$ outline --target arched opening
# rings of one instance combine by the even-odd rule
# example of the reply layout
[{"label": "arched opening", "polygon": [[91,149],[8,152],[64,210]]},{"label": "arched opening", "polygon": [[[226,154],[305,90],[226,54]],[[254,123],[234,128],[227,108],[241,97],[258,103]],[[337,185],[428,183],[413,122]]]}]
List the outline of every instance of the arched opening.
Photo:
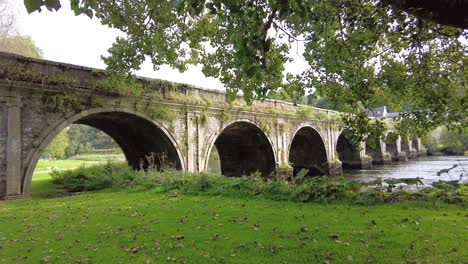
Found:
[{"label": "arched opening", "polygon": [[418,141],[417,139],[416,139],[412,141],[412,149],[417,152],[419,152]]},{"label": "arched opening", "polygon": [[35,198],[52,196],[59,191],[55,185],[51,183],[51,175],[53,171],[60,171],[76,169],[83,166],[89,166],[102,164],[108,162],[125,162],[125,157],[121,150],[115,141],[105,133],[97,129],[85,125],[73,124],[64,129],[56,135],[43,152],[36,165],[32,179],[31,196]]},{"label": "arched opening", "polygon": [[[144,118],[134,114],[124,112],[110,111],[91,114],[71,121],[67,127],[53,137],[47,136],[42,142],[39,148],[32,157],[31,161],[26,169],[23,184],[24,195],[30,195],[32,176],[36,177],[38,170],[48,172],[53,169],[70,169],[81,161],[93,163],[107,162],[108,159],[113,160],[127,161],[130,166],[136,169],[152,167],[160,170],[168,168],[182,169],[182,162],[173,140],[156,124]],[[51,157],[49,147],[55,145],[57,140],[67,136],[67,141],[76,136],[76,133],[91,133],[86,140],[79,140],[79,144],[71,145],[61,150],[63,154],[55,156],[63,156],[65,160],[60,164],[46,167],[41,165],[46,163],[38,160]],[[95,155],[93,154],[107,152],[107,150],[99,149],[103,146],[110,146],[115,150],[111,150],[111,155]],[[35,184],[32,196],[40,192]],[[94,153],[89,157],[88,152]]]},{"label": "arched opening", "polygon": [[272,147],[270,142],[264,133],[256,125],[243,121],[232,123],[224,128],[217,138],[211,151],[213,154],[214,150],[218,153],[221,173],[226,176],[231,177],[236,176],[249,175],[258,171],[264,176],[272,174],[275,170],[275,159]]},{"label": "arched opening", "polygon": [[327,174],[325,167],[327,160],[327,155],[324,143],[319,133],[311,127],[302,127],[295,134],[291,143],[289,151],[289,162],[293,168],[293,174],[295,175],[302,169],[307,169],[308,172],[307,176],[314,176]]},{"label": "arched opening", "polygon": [[401,151],[404,152],[406,157],[410,157],[410,146],[411,142],[408,141],[408,139],[403,137],[401,140]]},{"label": "arched opening", "polygon": [[372,163],[377,165],[385,163],[384,162],[384,158],[382,148],[380,143],[380,139],[376,137],[370,137],[366,139],[366,154],[372,158]]},{"label": "arched opening", "polygon": [[342,167],[345,169],[359,169],[362,167],[362,163],[360,158],[359,147],[352,144],[351,143],[342,132],[338,138],[336,149],[338,153],[339,158],[342,163]]},{"label": "arched opening", "polygon": [[[161,169],[167,168],[182,169],[181,162],[176,148],[173,143],[163,130],[150,121],[138,116],[121,112],[105,112],[90,115],[80,119],[74,123],[90,126],[100,130],[107,134],[119,145],[123,152],[129,165],[136,169],[141,168],[146,168],[150,165],[156,168]],[[153,156],[155,160],[148,161],[147,156]]]},{"label": "arched opening", "polygon": [[398,152],[397,143],[398,135],[393,132],[389,132],[386,136],[385,142],[386,146],[386,152],[390,154],[392,158],[393,161],[398,161]]},{"label": "arched opening", "polygon": [[218,175],[222,174],[220,160],[219,154],[217,149],[216,146],[213,146],[211,150],[211,152],[208,158],[207,165],[207,172],[210,174],[214,174]]}]

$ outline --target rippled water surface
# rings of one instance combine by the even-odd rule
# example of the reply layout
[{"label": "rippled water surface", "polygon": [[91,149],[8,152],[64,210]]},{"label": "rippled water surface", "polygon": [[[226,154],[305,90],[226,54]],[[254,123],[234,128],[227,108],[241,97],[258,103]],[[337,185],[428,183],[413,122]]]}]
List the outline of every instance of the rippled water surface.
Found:
[{"label": "rippled water surface", "polygon": [[[423,157],[405,162],[394,163],[390,165],[373,165],[371,169],[359,170],[345,170],[343,174],[351,176],[354,179],[365,181],[370,181],[380,177],[383,179],[394,178],[413,178],[420,177],[425,185],[430,185],[432,182],[441,180],[445,181],[460,180],[460,176],[462,182],[468,182],[468,156],[430,156],[428,157]],[[443,173],[439,176],[437,176],[437,172],[443,169],[447,169],[452,167],[456,165],[458,166],[447,173]]]}]

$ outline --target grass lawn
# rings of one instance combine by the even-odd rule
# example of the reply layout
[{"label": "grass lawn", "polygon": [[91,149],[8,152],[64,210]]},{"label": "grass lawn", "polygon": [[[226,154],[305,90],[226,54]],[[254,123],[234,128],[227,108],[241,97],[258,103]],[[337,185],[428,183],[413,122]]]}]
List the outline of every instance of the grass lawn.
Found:
[{"label": "grass lawn", "polygon": [[466,263],[468,256],[467,213],[466,208],[439,203],[433,204],[426,202],[408,202],[367,207],[347,204],[326,205],[271,201],[272,200],[179,195],[175,193],[160,194],[155,191],[120,190],[90,193],[69,197],[0,203],[0,263],[38,263],[42,262],[59,263],[161,263],[165,262],[188,263],[321,263],[328,261],[332,263],[396,263],[405,262],[446,263]]},{"label": "grass lawn", "polygon": [[39,160],[37,166],[36,164],[35,173],[39,172],[40,173],[44,172],[48,172],[52,170],[52,167],[56,167],[58,170],[71,169],[76,168],[84,164],[94,164],[98,163],[95,161],[73,160]]},{"label": "grass lawn", "polygon": [[71,159],[73,159],[85,161],[103,162],[112,161],[125,161],[125,156],[121,153],[111,153],[107,154],[93,153],[88,153],[86,154],[81,154],[77,156],[72,157]]},{"label": "grass lawn", "polygon": [[108,161],[116,161],[125,160],[123,154],[82,154],[82,155],[73,159],[61,160],[39,160],[36,166],[34,175],[32,179],[31,194],[33,199],[42,199],[47,197],[59,191],[54,184],[51,183],[50,173],[53,167],[59,170],[65,170],[77,168],[84,165],[84,166],[93,165],[99,163],[104,163]]},{"label": "grass lawn", "polygon": [[54,166],[59,170],[64,170],[77,168],[84,165],[90,165],[99,163],[95,161],[73,160],[39,160],[37,166],[36,164],[35,172],[32,179],[31,188],[31,194],[33,199],[42,199],[46,197],[59,191],[55,185],[51,181],[50,173]]},{"label": "grass lawn", "polygon": [[[343,202],[329,205],[276,201],[264,199],[182,195],[176,192],[162,193],[155,190],[108,190],[52,199],[43,199],[50,194],[58,191],[51,182],[48,172],[33,175],[32,192],[33,200],[0,202],[0,263],[326,263],[466,263],[468,259],[468,212],[466,207],[451,205],[440,202],[411,201],[367,207]],[[46,171],[52,166],[66,169],[80,166],[84,161],[39,161],[37,171]]]}]

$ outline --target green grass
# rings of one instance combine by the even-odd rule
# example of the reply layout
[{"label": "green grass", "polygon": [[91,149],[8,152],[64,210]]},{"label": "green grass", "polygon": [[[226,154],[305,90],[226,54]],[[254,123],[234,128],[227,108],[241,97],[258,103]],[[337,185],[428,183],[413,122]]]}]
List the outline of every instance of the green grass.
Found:
[{"label": "green grass", "polygon": [[59,170],[70,169],[76,168],[84,164],[95,164],[98,162],[96,161],[74,160],[39,160],[37,166],[36,164],[35,172],[49,171],[52,170],[52,167],[56,166]]},{"label": "green grass", "polygon": [[121,153],[102,154],[98,153],[89,153],[87,154],[79,154],[81,155],[71,157],[71,160],[92,161],[97,162],[118,161],[125,161],[125,156]]},{"label": "green grass", "polygon": [[[60,170],[65,170],[77,168],[84,165],[87,166],[96,164],[101,162],[105,162],[106,160],[102,161],[76,160],[39,160],[32,178],[31,189],[31,195],[33,199],[40,199],[45,198],[56,193],[60,191],[51,181],[50,173],[54,166]],[[109,155],[98,155],[106,157]]]},{"label": "green grass", "polygon": [[[341,201],[334,204],[303,203],[255,198],[224,197],[215,195],[183,195],[179,191],[161,192],[161,187],[143,191],[135,189],[111,190],[84,193],[80,195],[49,199],[43,197],[58,191],[51,182],[48,173],[34,174],[32,188],[34,200],[0,202],[0,263],[326,263],[465,263],[468,259],[468,252],[465,246],[468,242],[468,213],[465,207],[434,201],[408,201],[376,205],[368,207]],[[73,169],[77,163],[65,161],[54,161]],[[40,161],[38,168],[47,168],[51,163]]]},{"label": "green grass", "polygon": [[154,191],[122,191],[105,191],[55,199],[16,201],[0,204],[0,263],[38,263],[45,258],[51,263],[220,263],[322,263],[328,260],[332,263],[394,263],[409,262],[444,263],[464,263],[468,258],[466,247],[468,240],[466,225],[467,215],[466,208],[439,203],[409,202],[368,207],[346,204],[326,205],[271,201],[272,200],[180,195],[176,193],[161,194]]}]

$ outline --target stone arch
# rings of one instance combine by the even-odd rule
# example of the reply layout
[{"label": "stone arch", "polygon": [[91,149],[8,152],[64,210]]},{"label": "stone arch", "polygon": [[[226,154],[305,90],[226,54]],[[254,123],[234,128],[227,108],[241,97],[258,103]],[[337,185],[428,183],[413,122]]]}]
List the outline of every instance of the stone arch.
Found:
[{"label": "stone arch", "polygon": [[381,140],[377,137],[370,137],[366,139],[366,154],[372,158],[372,163],[375,164],[384,164],[384,155],[380,141]]},{"label": "stone arch", "polygon": [[343,131],[338,137],[336,145],[336,150],[339,158],[342,163],[342,167],[345,169],[359,169],[363,166],[362,165],[359,146],[353,146]]},{"label": "stone arch", "polygon": [[152,152],[161,155],[156,157],[155,164],[158,167],[166,166],[181,170],[185,169],[184,160],[181,151],[172,135],[158,122],[154,121],[142,114],[124,109],[106,108],[87,110],[56,122],[51,128],[42,132],[36,143],[37,147],[30,151],[26,157],[24,164],[22,183],[23,195],[28,196],[30,192],[31,181],[34,170],[40,157],[47,146],[57,134],[71,124],[79,124],[91,126],[104,132],[114,139],[120,147],[126,158],[130,166],[137,168],[148,165],[145,157]]},{"label": "stone arch", "polygon": [[304,168],[309,170],[308,176],[324,175],[327,171],[326,165],[327,161],[327,152],[325,143],[322,136],[318,130],[311,126],[300,126],[295,132],[289,145],[289,150],[288,161],[293,168],[293,174],[296,175],[298,171]]},{"label": "stone arch", "polygon": [[398,152],[397,139],[398,137],[396,133],[392,132],[388,132],[386,136],[385,142],[386,146],[386,152],[390,154],[392,158],[393,161],[397,161],[398,159]]},{"label": "stone arch", "polygon": [[408,157],[410,156],[411,152],[410,148],[411,144],[411,143],[408,138],[402,137],[401,140],[401,151],[404,152],[405,152],[405,156]]},{"label": "stone arch", "polygon": [[205,165],[207,169],[209,156],[215,146],[219,155],[221,166],[221,173],[227,177],[248,175],[258,171],[263,175],[267,176],[274,172],[276,167],[276,157],[273,148],[272,142],[264,132],[253,122],[249,120],[237,120],[223,127],[218,134],[213,136],[206,154]]},{"label": "stone arch", "polygon": [[418,139],[414,139],[413,141],[412,139],[412,149],[417,152],[419,152]]}]

